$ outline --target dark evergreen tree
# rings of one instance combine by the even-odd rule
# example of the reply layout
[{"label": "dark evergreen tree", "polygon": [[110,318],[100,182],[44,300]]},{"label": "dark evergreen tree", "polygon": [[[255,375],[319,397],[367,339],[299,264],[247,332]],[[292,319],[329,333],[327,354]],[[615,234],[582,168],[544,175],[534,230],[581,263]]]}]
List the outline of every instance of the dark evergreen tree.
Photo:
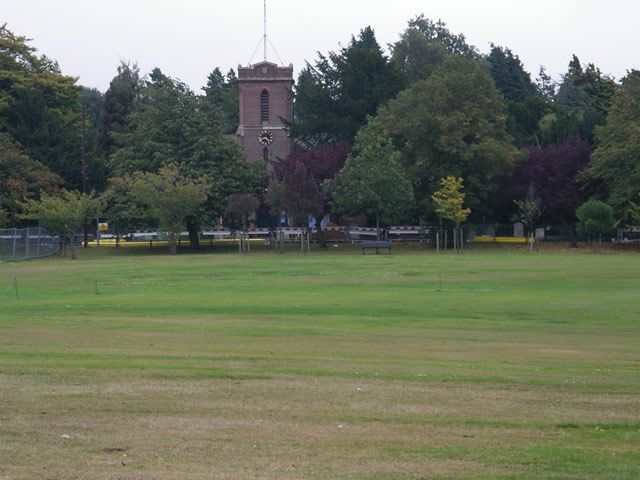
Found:
[{"label": "dark evergreen tree", "polygon": [[321,55],[313,66],[309,64],[300,74],[296,91],[296,117],[291,129],[294,136],[311,145],[341,141],[352,142],[359,128],[366,123],[367,116],[375,114],[379,106],[397,94],[402,86],[401,76],[384,54],[375,37],[374,31],[368,27],[360,32],[358,38],[352,37],[349,45],[338,52],[330,52],[327,56]]},{"label": "dark evergreen tree", "polygon": [[536,87],[540,95],[547,100],[551,101],[555,97],[557,85],[555,81],[547,74],[545,66],[540,66],[539,72],[538,76],[536,80]]},{"label": "dark evergreen tree", "polygon": [[237,77],[233,69],[230,69],[226,76],[223,75],[219,68],[216,67],[209,75],[207,79],[207,85],[202,89],[205,93],[207,99],[210,101],[222,111],[226,122],[225,133],[231,134],[236,132],[239,124],[239,94]]},{"label": "dark evergreen tree", "polygon": [[502,93],[507,101],[522,102],[529,97],[535,96],[539,93],[531,79],[530,74],[524,70],[524,67],[518,56],[513,54],[509,48],[504,48],[491,44],[491,51],[487,58],[490,73],[497,87]]},{"label": "dark evergreen tree", "polygon": [[497,46],[492,44],[491,52],[487,57],[487,65],[496,86],[502,93],[505,99],[508,113],[507,128],[517,146],[521,146],[539,143],[538,132],[538,124],[543,117],[551,111],[551,105],[540,93],[532,81],[529,73],[525,71],[520,59],[510,49]]},{"label": "dark evergreen tree", "polygon": [[611,105],[611,101],[617,87],[615,81],[601,72],[596,66],[590,62],[584,70],[578,57],[574,54],[568,66],[568,72],[563,76],[563,80],[559,88],[557,95],[557,103],[562,106],[570,110],[584,111],[593,110],[601,115],[604,119]]},{"label": "dark evergreen tree", "polygon": [[[568,67],[568,71],[563,77],[553,100],[553,110],[540,120],[538,138],[542,145],[561,143],[573,136],[579,136],[593,146],[595,142],[594,131],[597,126],[604,125],[613,95],[618,88],[618,84],[592,64],[584,68],[577,56],[573,55]],[[541,79],[540,83],[546,85],[547,94],[553,90],[548,78]]]},{"label": "dark evergreen tree", "polygon": [[102,129],[101,136],[101,142],[105,155],[109,156],[117,146],[117,142],[115,138],[118,134],[127,133],[130,129],[128,117],[133,111],[140,96],[143,83],[139,68],[136,63],[121,62],[117,69],[117,74],[111,81],[109,87],[104,95],[102,114],[100,120]]},{"label": "dark evergreen tree", "polygon": [[104,150],[102,141],[103,137],[102,123],[104,100],[104,96],[97,90],[84,87],[81,93],[80,133],[82,145],[80,155],[84,154],[87,170],[87,191],[93,191],[102,192],[105,188],[110,174],[107,162],[107,154]]}]

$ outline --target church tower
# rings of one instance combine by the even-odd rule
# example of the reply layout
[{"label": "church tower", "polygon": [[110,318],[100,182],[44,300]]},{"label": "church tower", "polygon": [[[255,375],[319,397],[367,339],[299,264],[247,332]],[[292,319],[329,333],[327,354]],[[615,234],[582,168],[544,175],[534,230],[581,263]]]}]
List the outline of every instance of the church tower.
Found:
[{"label": "church tower", "polygon": [[285,123],[293,122],[293,66],[281,66],[267,61],[267,48],[270,43],[267,36],[267,1],[264,0],[264,29],[262,41],[264,56],[263,61],[246,67],[238,66],[239,108],[239,127],[236,134],[237,141],[244,149],[247,160],[251,162],[262,161],[268,164],[278,159],[286,159],[293,150],[293,143],[285,128]]},{"label": "church tower", "polygon": [[248,161],[252,162],[259,161],[271,162],[279,158],[284,160],[292,152],[293,142],[287,133],[284,122],[293,122],[293,66],[284,67],[267,61],[265,52],[265,60],[247,67],[238,66],[239,108],[239,127],[236,134],[238,143],[243,147]]}]

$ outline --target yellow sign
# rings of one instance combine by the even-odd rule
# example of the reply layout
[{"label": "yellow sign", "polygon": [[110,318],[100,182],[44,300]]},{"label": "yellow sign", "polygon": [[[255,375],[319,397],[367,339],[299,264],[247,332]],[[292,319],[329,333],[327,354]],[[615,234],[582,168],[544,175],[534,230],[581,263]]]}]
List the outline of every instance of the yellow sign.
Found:
[{"label": "yellow sign", "polygon": [[98,230],[102,232],[108,231],[109,228],[108,223],[98,223]]}]

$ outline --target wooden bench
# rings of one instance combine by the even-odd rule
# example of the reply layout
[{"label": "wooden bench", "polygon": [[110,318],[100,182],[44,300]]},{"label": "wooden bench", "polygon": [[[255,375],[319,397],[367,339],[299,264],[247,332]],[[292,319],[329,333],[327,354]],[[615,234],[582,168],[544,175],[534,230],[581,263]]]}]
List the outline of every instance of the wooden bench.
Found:
[{"label": "wooden bench", "polygon": [[375,240],[369,240],[365,241],[361,241],[360,246],[362,249],[363,256],[366,249],[375,249],[377,255],[380,249],[387,249],[389,255],[391,253],[392,243],[391,241]]}]

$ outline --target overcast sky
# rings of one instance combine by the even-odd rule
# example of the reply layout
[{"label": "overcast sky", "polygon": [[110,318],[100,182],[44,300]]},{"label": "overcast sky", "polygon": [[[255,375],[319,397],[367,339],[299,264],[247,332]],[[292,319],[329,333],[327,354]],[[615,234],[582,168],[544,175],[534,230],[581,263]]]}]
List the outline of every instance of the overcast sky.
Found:
[{"label": "overcast sky", "polygon": [[[270,38],[284,64],[293,63],[297,71],[320,52],[338,49],[363,27],[371,24],[381,45],[395,42],[409,19],[421,13],[430,18],[444,20],[453,33],[462,33],[483,52],[488,51],[490,42],[512,48],[535,78],[542,63],[555,78],[565,71],[572,53],[576,53],[584,63],[593,62],[604,72],[619,78],[630,68],[640,69],[640,3],[634,0],[538,0],[534,2],[514,0],[268,0],[268,29]],[[120,60],[137,61],[145,74],[157,65],[167,74],[181,79],[197,90],[205,83],[207,74],[216,66],[226,70],[248,63],[262,36],[263,0],[0,0],[0,23],[6,22],[15,33],[30,37],[39,51],[57,60],[65,74],[78,76],[82,84],[105,91]],[[262,60],[261,50],[252,60]],[[268,59],[278,60],[271,51]]]}]

